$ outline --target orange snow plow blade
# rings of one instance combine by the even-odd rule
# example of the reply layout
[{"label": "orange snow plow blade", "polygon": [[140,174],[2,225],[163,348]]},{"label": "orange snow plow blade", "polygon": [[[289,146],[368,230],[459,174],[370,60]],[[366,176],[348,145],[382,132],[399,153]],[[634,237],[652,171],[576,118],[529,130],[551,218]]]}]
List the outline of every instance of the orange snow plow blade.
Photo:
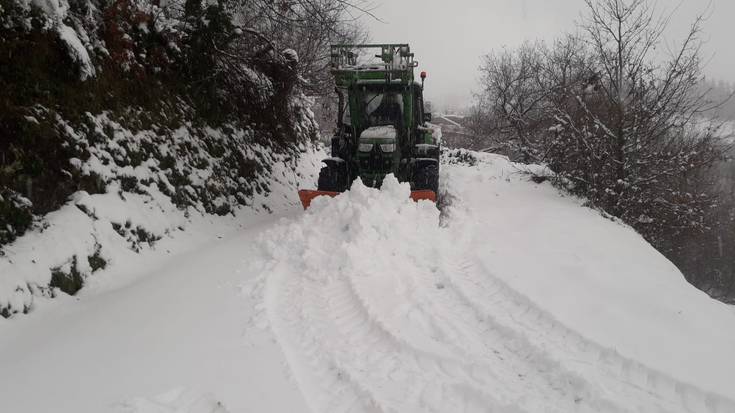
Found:
[{"label": "orange snow plow blade", "polygon": [[[339,192],[312,190],[299,190],[298,193],[304,209],[308,209],[313,199],[320,196],[326,196],[333,197],[337,196]],[[415,190],[417,191],[412,191],[410,196],[414,201],[425,200],[436,202],[436,195],[434,191],[428,190]]]},{"label": "orange snow plow blade", "polygon": [[299,190],[298,193],[302,204],[304,209],[307,209],[310,205],[313,199],[319,196],[328,196],[333,197],[338,196],[339,192],[324,191],[314,190]]},{"label": "orange snow plow blade", "polygon": [[415,201],[424,200],[428,200],[433,202],[436,203],[437,199],[436,194],[434,191],[428,190],[414,190],[416,191],[412,191],[410,197]]}]

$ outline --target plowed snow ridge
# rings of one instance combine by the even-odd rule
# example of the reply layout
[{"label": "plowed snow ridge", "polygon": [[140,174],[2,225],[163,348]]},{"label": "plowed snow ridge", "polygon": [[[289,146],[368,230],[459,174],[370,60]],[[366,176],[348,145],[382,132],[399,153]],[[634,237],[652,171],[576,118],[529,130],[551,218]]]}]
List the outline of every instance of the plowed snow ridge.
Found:
[{"label": "plowed snow ridge", "polygon": [[[318,198],[303,216],[283,223],[262,237],[261,248],[267,259],[261,291],[265,314],[307,402],[314,412],[573,412],[669,412],[735,412],[732,400],[618,353],[572,329],[499,277],[478,257],[478,238],[504,235],[477,233],[483,229],[458,193],[444,225],[440,225],[440,213],[432,203],[409,201],[409,187],[389,177],[380,191],[356,183],[350,191],[334,199]],[[499,157],[493,161],[511,166]]]}]

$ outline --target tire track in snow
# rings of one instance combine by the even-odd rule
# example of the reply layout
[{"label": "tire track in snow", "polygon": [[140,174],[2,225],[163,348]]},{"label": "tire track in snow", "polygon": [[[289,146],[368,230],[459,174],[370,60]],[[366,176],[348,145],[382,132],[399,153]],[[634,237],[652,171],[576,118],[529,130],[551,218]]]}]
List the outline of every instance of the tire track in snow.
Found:
[{"label": "tire track in snow", "polygon": [[304,397],[313,411],[358,412],[386,412],[376,404],[369,392],[361,387],[358,381],[340,371],[339,366],[324,352],[318,339],[320,333],[315,324],[318,320],[311,319],[306,312],[300,311],[292,304],[304,301],[305,291],[302,277],[295,277],[277,270],[271,272],[265,288],[264,298],[266,302],[266,310],[272,330],[276,336],[283,350]]},{"label": "tire track in snow", "polygon": [[723,396],[705,391],[621,355],[615,351],[588,340],[562,324],[534,303],[487,270],[474,260],[469,259],[458,266],[451,281],[456,289],[482,314],[491,315],[503,325],[514,330],[535,347],[544,349],[550,357],[591,381],[602,391],[629,401],[638,400],[638,405],[633,407],[634,411],[647,412],[651,411],[672,412],[704,412],[723,413],[735,411],[735,402]]},{"label": "tire track in snow", "polygon": [[[306,379],[305,392],[310,394],[316,411],[426,411],[475,411],[510,410],[504,405],[517,405],[516,410],[559,412],[584,411],[618,411],[623,410],[606,400],[596,400],[587,392],[579,396],[582,381],[564,372],[543,370],[552,363],[539,363],[542,357],[517,344],[517,338],[495,325],[479,325],[473,307],[459,305],[460,299],[448,300],[427,293],[431,289],[415,288],[410,311],[419,311],[432,327],[418,330],[426,335],[408,334],[380,309],[396,290],[392,285],[371,286],[365,282],[401,280],[402,274],[388,274],[382,278],[373,274],[334,274],[326,279],[317,280],[294,274],[283,276],[271,288],[284,292],[280,300],[268,306],[282,310],[272,314],[274,325],[286,326],[291,332],[276,330],[279,339],[287,348],[296,349],[298,356],[288,358],[308,367],[310,378]],[[434,284],[420,275],[413,283],[413,288]],[[492,345],[481,353],[466,349],[467,343],[474,343],[474,347]],[[297,367],[294,374],[303,376],[306,369]]]},{"label": "tire track in snow", "polygon": [[[308,366],[312,377],[307,380],[305,393],[318,393],[317,397],[311,397],[314,410],[323,412],[364,411],[404,412],[411,411],[460,412],[487,411],[492,408],[505,409],[469,377],[470,367],[453,358],[435,354],[410,344],[384,326],[355,291],[346,277],[335,277],[326,283],[311,281],[306,277],[282,277],[286,284],[272,287],[290,292],[270,303],[270,308],[281,309],[270,314],[275,324],[290,329],[274,328],[281,344],[299,354],[289,357],[290,362]],[[295,374],[304,375],[306,369],[297,367]],[[314,381],[322,383],[321,389],[314,389]],[[363,397],[367,402],[359,402],[355,397]],[[342,393],[350,396],[346,398],[339,398]],[[335,383],[335,374],[340,380]]]},{"label": "tire track in snow", "polygon": [[[532,346],[512,330],[495,321],[492,316],[482,316],[474,306],[452,288],[451,284],[439,282],[448,278],[444,270],[417,272],[411,288],[413,309],[421,313],[431,326],[427,331],[435,334],[422,337],[419,343],[430,340],[438,340],[445,348],[454,350],[463,361],[464,370],[474,373],[470,379],[483,388],[493,388],[496,396],[505,403],[516,404],[529,411],[563,412],[580,411],[626,411],[612,401],[599,396],[582,377],[565,369],[547,357],[544,352]],[[371,298],[378,303],[385,299],[383,295],[392,288],[384,288],[381,294]],[[378,273],[369,277],[349,277],[354,281],[379,278]],[[397,274],[388,274],[387,279],[398,277],[412,278]],[[368,292],[377,290],[365,286],[364,290]],[[420,268],[422,263],[416,263],[416,267]],[[526,396],[533,393],[532,399]],[[370,299],[363,298],[368,304]],[[379,313],[375,318],[380,319]]]},{"label": "tire track in snow", "polygon": [[[470,262],[459,264],[449,259],[437,276],[430,271],[407,274],[331,274],[327,279],[314,279],[293,273],[283,275],[269,287],[279,296],[268,304],[269,314],[280,342],[291,349],[290,364],[307,366],[294,374],[310,376],[300,382],[315,411],[335,412],[362,411],[490,411],[490,406],[500,409],[515,405],[527,411],[552,411],[733,412],[730,402],[669,378],[589,341],[563,326],[498,279]],[[396,294],[390,283],[375,289],[374,281],[410,281],[411,295],[405,297],[410,303],[404,313],[421,328],[408,331],[381,308],[388,294]],[[610,400],[625,400],[624,406]],[[443,280],[442,288],[434,287]]]}]

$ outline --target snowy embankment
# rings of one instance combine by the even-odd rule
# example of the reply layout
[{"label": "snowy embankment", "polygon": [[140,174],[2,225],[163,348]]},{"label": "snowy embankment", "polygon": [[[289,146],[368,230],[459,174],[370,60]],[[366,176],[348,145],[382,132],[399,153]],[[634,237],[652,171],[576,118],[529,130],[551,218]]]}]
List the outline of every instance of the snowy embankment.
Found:
[{"label": "snowy embankment", "polygon": [[8,245],[0,245],[0,316],[7,317],[15,313],[32,311],[38,302],[60,294],[59,290],[73,294],[125,263],[136,261],[139,254],[153,248],[163,238],[175,238],[193,222],[210,222],[215,226],[230,227],[238,216],[278,212],[297,204],[292,195],[302,183],[311,185],[324,153],[302,143],[291,152],[281,153],[256,142],[256,132],[225,125],[217,129],[184,123],[169,131],[156,129],[133,131],[110,118],[109,112],[94,116],[87,112],[84,125],[74,128],[58,117],[56,126],[67,133],[71,142],[64,144],[79,155],[62,164],[64,174],[82,181],[86,190],[79,190],[59,209],[37,219],[33,229]]},{"label": "snowy embankment", "polygon": [[[138,266],[111,277],[94,277],[99,281],[75,299],[48,301],[31,314],[0,321],[0,399],[7,411],[229,413],[252,411],[343,411],[450,412],[471,411],[546,412],[595,411],[671,412],[735,412],[734,378],[735,312],[688,285],[678,270],[630,229],[582,206],[580,200],[563,196],[548,184],[533,184],[519,168],[502,157],[464,152],[444,159],[442,184],[450,203],[441,213],[430,202],[410,202],[408,186],[388,179],[380,191],[356,184],[351,191],[333,199],[318,198],[306,213],[293,206],[279,222],[259,215],[240,220],[237,230],[226,235],[220,217],[217,225],[192,224],[196,229],[158,242],[156,250],[140,258]],[[193,250],[196,241],[210,244]]]}]

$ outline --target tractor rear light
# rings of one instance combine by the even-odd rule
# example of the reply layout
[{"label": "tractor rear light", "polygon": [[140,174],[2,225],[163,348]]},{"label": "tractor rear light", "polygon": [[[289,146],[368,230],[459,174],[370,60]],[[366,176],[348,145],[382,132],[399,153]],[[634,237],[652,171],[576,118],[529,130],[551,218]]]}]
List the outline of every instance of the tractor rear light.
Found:
[{"label": "tractor rear light", "polygon": [[396,148],[396,144],[394,143],[390,143],[392,144],[381,144],[380,147],[382,152],[390,153],[395,151]]},{"label": "tractor rear light", "polygon": [[373,144],[371,143],[360,143],[358,147],[358,150],[361,152],[369,152],[372,150],[373,146]]},{"label": "tractor rear light", "polygon": [[420,74],[420,76],[422,80],[426,78],[427,77],[427,73],[426,71],[422,71]]}]

